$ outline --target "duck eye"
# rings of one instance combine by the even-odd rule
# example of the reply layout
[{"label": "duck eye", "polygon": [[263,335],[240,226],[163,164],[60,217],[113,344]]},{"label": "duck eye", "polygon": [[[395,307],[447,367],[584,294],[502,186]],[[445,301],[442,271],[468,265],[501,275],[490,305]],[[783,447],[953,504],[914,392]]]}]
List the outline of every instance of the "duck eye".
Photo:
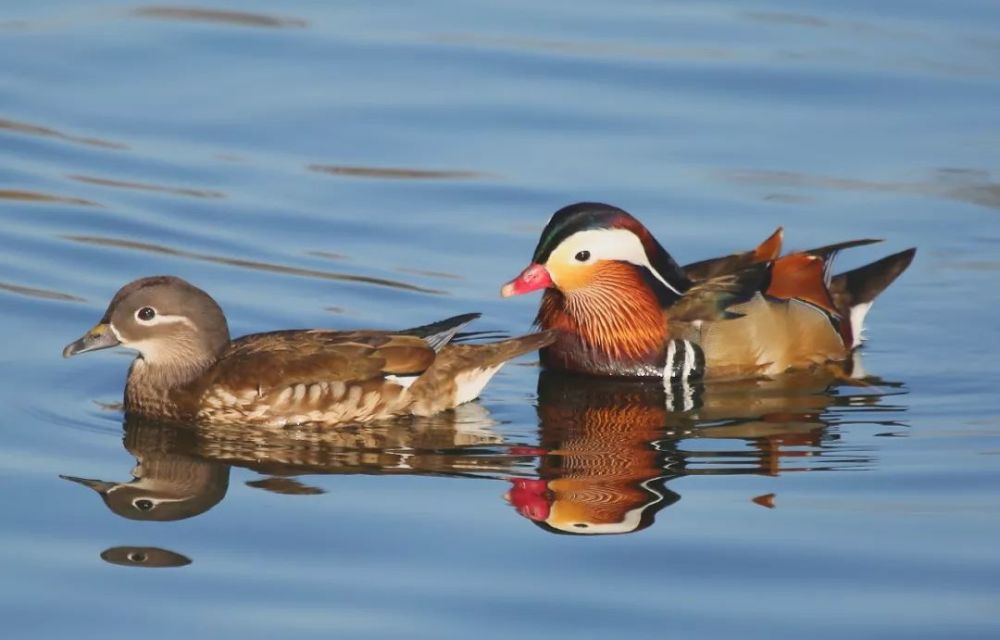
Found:
[{"label": "duck eye", "polygon": [[153,508],[154,504],[151,500],[145,499],[138,499],[133,502],[133,506],[142,511],[148,511]]},{"label": "duck eye", "polygon": [[591,255],[589,251],[584,250],[577,253],[576,252],[575,259],[580,262],[585,262],[589,259]]},{"label": "duck eye", "polygon": [[139,320],[144,321],[150,321],[155,317],[156,313],[154,309],[150,307],[142,307],[136,312],[136,316]]}]

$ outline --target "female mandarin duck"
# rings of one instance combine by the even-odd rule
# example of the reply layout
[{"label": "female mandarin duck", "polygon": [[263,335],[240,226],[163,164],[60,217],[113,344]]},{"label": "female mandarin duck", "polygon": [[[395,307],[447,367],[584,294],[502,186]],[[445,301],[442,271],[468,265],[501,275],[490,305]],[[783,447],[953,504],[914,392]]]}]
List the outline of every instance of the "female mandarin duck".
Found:
[{"label": "female mandarin duck", "polygon": [[207,293],[180,279],[166,275],[135,280],[117,292],[98,325],[63,350],[64,357],[119,345],[139,351],[130,369],[124,395],[125,413],[169,420],[283,426],[297,424],[322,424],[361,423],[403,414],[430,415],[475,399],[488,381],[507,360],[547,345],[553,337],[548,331],[487,344],[449,344],[458,330],[479,316],[471,313],[401,332],[367,331],[291,330],[249,335],[231,341],[223,310]]},{"label": "female mandarin duck", "polygon": [[862,322],[875,297],[909,266],[916,249],[909,249],[851,271],[829,278],[829,263],[840,249],[878,242],[874,240],[852,241],[779,257],[782,235],[781,228],[752,251],[680,267],[643,225],[626,211],[601,203],[578,203],[557,211],[545,227],[529,267],[500,290],[504,297],[545,289],[536,323],[544,330],[557,330],[555,342],[541,349],[542,364],[548,368],[608,376],[726,379],[766,376],[847,360],[861,341]]}]

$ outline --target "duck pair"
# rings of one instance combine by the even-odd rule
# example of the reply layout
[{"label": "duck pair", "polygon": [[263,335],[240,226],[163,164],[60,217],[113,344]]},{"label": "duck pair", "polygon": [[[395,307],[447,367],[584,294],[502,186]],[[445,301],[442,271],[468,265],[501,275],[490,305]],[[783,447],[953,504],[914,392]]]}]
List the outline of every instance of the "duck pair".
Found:
[{"label": "duck pair", "polygon": [[529,267],[500,290],[504,297],[545,289],[536,321],[540,332],[487,344],[458,344],[452,338],[480,314],[467,314],[399,332],[370,331],[291,330],[254,334],[231,340],[223,310],[208,294],[178,277],[160,276],[134,280],[116,293],[99,324],[62,351],[68,356],[120,345],[139,352],[129,371],[123,402],[127,413],[178,421],[242,423],[269,426],[362,423],[398,415],[430,415],[475,399],[489,380],[508,360],[538,349],[545,368],[593,375],[659,378],[670,384],[697,378],[717,380],[767,376],[845,362],[860,343],[864,318],[874,299],[912,262],[913,248],[831,278],[829,266],[837,251],[877,241],[861,239],[781,256],[781,228],[754,249],[681,267],[638,220],[623,210],[605,204],[579,203],[557,211],[545,227]]}]

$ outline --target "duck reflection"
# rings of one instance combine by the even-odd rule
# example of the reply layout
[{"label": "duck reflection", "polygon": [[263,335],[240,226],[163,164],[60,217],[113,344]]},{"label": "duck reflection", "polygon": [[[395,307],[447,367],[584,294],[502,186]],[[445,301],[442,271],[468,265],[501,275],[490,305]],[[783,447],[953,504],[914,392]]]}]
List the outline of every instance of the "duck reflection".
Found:
[{"label": "duck reflection", "polygon": [[540,435],[538,448],[527,452],[538,456],[537,479],[513,479],[511,490],[504,496],[522,515],[551,532],[585,534],[616,533],[638,530],[649,526],[657,511],[677,501],[680,496],[665,487],[665,481],[680,474],[680,470],[670,470],[668,461],[653,443],[662,433],[667,420],[667,407],[663,385],[629,380],[612,380],[543,372],[538,384]]},{"label": "duck reflection", "polygon": [[192,517],[203,513],[218,504],[226,494],[229,482],[229,465],[192,456],[185,452],[185,432],[152,422],[141,422],[128,420],[126,424],[123,440],[126,450],[136,458],[137,465],[131,470],[132,480],[120,482],[89,479],[63,475],[59,477],[90,488],[97,492],[111,511],[124,518],[149,521],[173,521]]},{"label": "duck reflection", "polygon": [[130,416],[125,418],[123,443],[127,451],[137,460],[130,480],[119,482],[66,476],[60,477],[95,490],[114,514],[133,520],[170,521],[194,517],[208,511],[223,499],[229,487],[230,468],[234,465],[256,471],[266,477],[247,482],[247,486],[288,495],[323,494],[323,490],[299,481],[296,476],[326,474],[397,474],[479,476],[505,472],[511,461],[490,448],[501,442],[485,409],[480,404],[468,404],[437,416],[354,428],[273,430],[241,426],[225,427],[169,424]]},{"label": "duck reflection", "polygon": [[[632,380],[613,380],[542,372],[538,385],[539,447],[520,449],[521,454],[537,456],[537,478],[515,478],[505,498],[522,515],[549,532],[582,535],[631,533],[651,526],[658,512],[681,498],[665,484],[681,476],[718,474],[777,474],[794,471],[832,469],[871,464],[869,453],[833,446],[838,436],[827,428],[837,422],[833,407],[879,404],[882,395],[875,393],[875,387],[842,386],[843,376],[834,372],[788,376],[778,380],[754,381],[701,387],[678,398],[657,383]],[[773,494],[752,498],[758,505],[773,506]],[[708,447],[691,445],[696,440],[726,443]],[[881,388],[892,385],[877,380]]]},{"label": "duck reflection", "polygon": [[191,564],[191,560],[183,555],[169,550],[156,547],[128,546],[111,547],[101,553],[100,557],[108,563],[124,566],[150,568],[158,568],[179,567]]},{"label": "duck reflection", "polygon": [[[888,411],[886,426],[901,408],[885,405],[886,389],[899,386],[868,378],[868,383],[845,382],[842,374],[813,374],[702,387],[680,396],[653,382],[597,378],[542,372],[538,385],[538,439],[506,443],[484,406],[474,402],[434,417],[335,429],[274,429],[166,424],[130,417],[124,424],[124,447],[137,460],[130,479],[121,482],[62,476],[96,491],[114,514],[133,520],[168,521],[194,517],[211,509],[227,495],[232,465],[260,473],[247,487],[287,495],[313,495],[325,492],[308,478],[329,474],[437,475],[510,481],[506,498],[520,515],[549,532],[582,535],[634,533],[652,525],[659,512],[681,498],[666,485],[679,477],[718,474],[780,475],[788,472],[864,468],[874,463],[870,449],[839,441],[838,426],[850,420],[853,408],[864,408],[864,423],[872,424],[872,411]],[[108,560],[139,566],[127,554],[108,551]],[[773,495],[746,496],[762,506],[773,506]]]}]

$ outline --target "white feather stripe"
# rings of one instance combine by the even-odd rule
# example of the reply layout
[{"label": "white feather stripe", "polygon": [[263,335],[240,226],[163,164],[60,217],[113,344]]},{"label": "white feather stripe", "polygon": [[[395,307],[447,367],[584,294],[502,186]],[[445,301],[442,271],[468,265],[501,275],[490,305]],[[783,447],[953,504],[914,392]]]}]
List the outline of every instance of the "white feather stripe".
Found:
[{"label": "white feather stripe", "polygon": [[412,376],[398,376],[390,374],[385,376],[385,380],[398,385],[407,390],[416,381],[419,376],[418,375]]},{"label": "white feather stripe", "polygon": [[864,327],[863,324],[866,316],[872,306],[872,302],[857,304],[850,308],[850,318],[852,333],[852,342],[851,349],[858,347],[864,339],[863,332]]},{"label": "white feather stripe", "polygon": [[666,384],[669,384],[669,380],[673,378],[674,367],[674,363],[676,356],[676,341],[671,340],[668,345],[665,361],[664,376],[664,380]]},{"label": "white feather stripe", "polygon": [[685,351],[684,360],[684,364],[682,373],[682,377],[685,382],[690,378],[696,364],[696,358],[694,348],[690,341],[684,340],[684,347]]}]

